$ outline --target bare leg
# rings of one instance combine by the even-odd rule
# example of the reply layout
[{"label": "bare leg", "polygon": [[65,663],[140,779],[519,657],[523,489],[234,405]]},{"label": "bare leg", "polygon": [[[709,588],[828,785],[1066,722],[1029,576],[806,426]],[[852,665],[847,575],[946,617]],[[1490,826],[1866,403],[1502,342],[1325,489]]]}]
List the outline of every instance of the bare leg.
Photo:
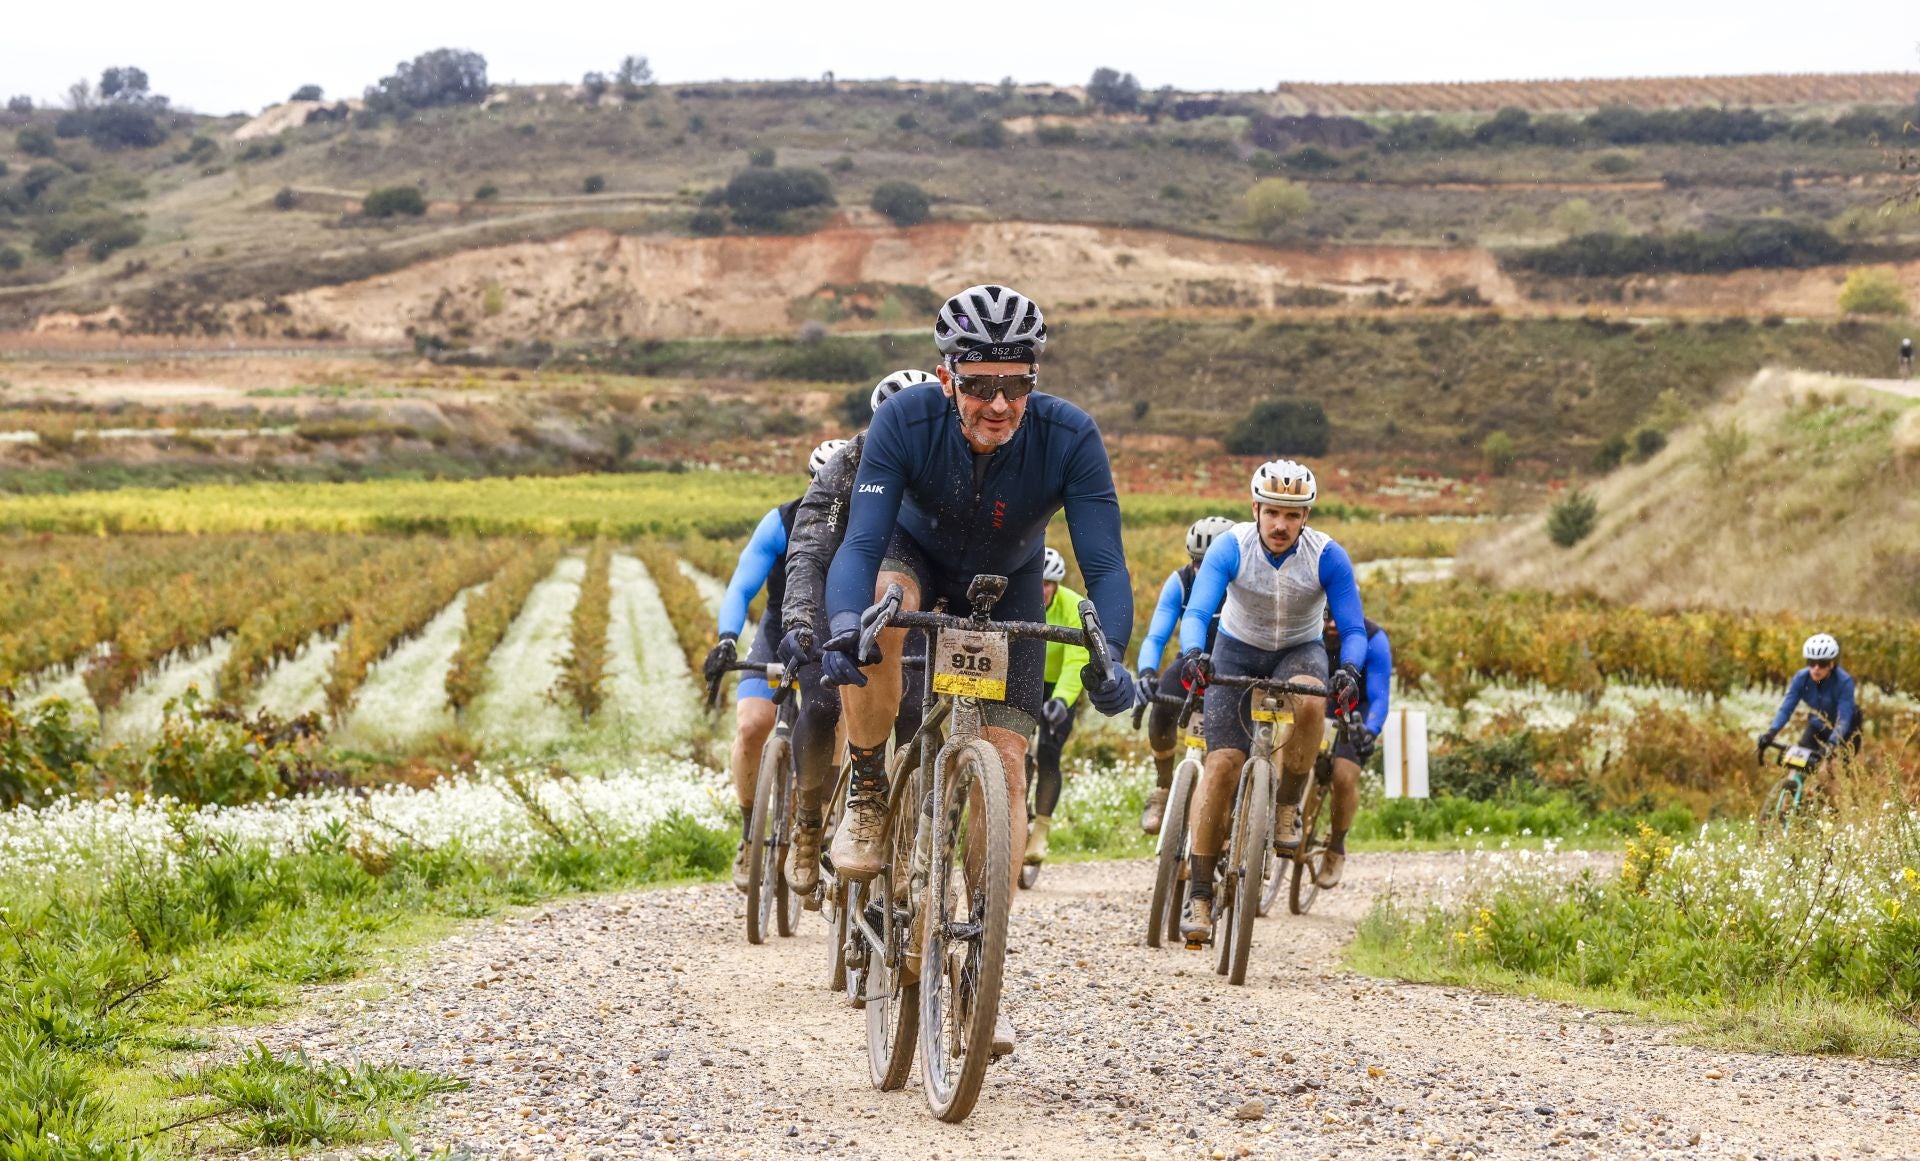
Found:
[{"label": "bare leg", "polygon": [[1223,749],[1208,751],[1195,793],[1192,820],[1192,853],[1197,856],[1218,857],[1224,844],[1229,814],[1240,771],[1246,761],[1246,752],[1239,750]]},{"label": "bare leg", "polygon": [[[845,686],[840,689],[843,711],[842,718],[848,743],[865,750],[883,746],[892,731],[901,696],[902,676],[901,662],[907,630],[889,628],[880,634],[878,642],[882,657],[879,662],[863,671],[868,679],[866,686]],[[910,575],[884,571],[877,576],[875,600],[883,598],[889,584],[899,584],[903,593],[901,611],[919,611],[921,596],[917,581]]]},{"label": "bare leg", "polygon": [[1334,834],[1343,837],[1350,828],[1357,814],[1359,793],[1358,786],[1360,768],[1356,763],[1344,758],[1335,758],[1332,765],[1331,812],[1331,829]]},{"label": "bare leg", "polygon": [[[1325,727],[1325,702],[1323,697],[1295,696],[1289,698],[1294,719],[1292,731],[1282,747],[1280,756],[1281,778],[1279,801],[1283,804],[1298,804],[1305,789],[1305,779],[1310,776],[1320,747]],[[1318,679],[1306,675],[1290,679],[1300,684],[1324,687]]]},{"label": "bare leg", "polygon": [[744,814],[750,814],[752,809],[762,748],[775,723],[777,710],[769,698],[750,697],[738,700],[736,711],[737,730],[732,752],[732,773],[736,796]]}]

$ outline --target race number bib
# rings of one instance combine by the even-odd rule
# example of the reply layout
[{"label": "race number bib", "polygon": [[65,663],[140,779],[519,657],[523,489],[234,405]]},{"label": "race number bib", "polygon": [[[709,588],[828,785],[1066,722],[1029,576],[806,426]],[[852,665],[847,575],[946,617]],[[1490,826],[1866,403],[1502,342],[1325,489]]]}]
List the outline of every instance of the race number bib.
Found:
[{"label": "race number bib", "polygon": [[1278,724],[1291,724],[1295,721],[1291,709],[1285,708],[1268,708],[1264,706],[1255,706],[1251,712],[1251,719],[1258,722],[1268,722]]},{"label": "race number bib", "polygon": [[938,635],[934,661],[933,689],[936,694],[967,697],[995,701],[1005,701],[1008,648],[1007,638],[1000,633],[942,629]]}]

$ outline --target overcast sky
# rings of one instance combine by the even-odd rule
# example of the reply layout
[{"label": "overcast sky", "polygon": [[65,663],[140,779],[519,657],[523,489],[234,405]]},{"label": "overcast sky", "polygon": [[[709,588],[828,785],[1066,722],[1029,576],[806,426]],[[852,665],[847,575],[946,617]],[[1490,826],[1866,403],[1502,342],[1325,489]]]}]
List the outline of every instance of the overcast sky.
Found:
[{"label": "overcast sky", "polygon": [[1102,64],[1133,72],[1146,87],[1269,89],[1282,80],[1379,82],[1666,75],[1920,70],[1920,3],[1915,0],[1796,0],[1623,0],[1575,7],[1532,0],[1353,0],[1304,4],[1294,0],[1028,0],[1014,4],[832,0],[821,3],[552,0],[529,4],[437,4],[390,0],[272,3],[259,0],[108,0],[76,6],[0,0],[0,97],[23,93],[50,103],[74,81],[115,63],[146,68],[155,91],[202,112],[257,111],[305,83],[321,84],[330,96],[356,95],[400,60],[437,46],[469,48],[485,55],[494,82],[555,83],[612,67],[628,51],[648,55],[661,81],[838,77],[1080,82]]}]

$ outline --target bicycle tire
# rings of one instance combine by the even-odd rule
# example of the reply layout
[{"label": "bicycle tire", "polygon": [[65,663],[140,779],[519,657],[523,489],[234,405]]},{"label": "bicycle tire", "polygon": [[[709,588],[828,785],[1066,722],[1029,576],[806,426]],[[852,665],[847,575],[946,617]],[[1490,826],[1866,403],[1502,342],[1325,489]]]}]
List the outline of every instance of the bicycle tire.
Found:
[{"label": "bicycle tire", "polygon": [[1235,820],[1235,830],[1230,851],[1236,875],[1242,884],[1251,884],[1252,889],[1236,907],[1231,920],[1224,973],[1232,985],[1243,985],[1246,979],[1257,911],[1257,892],[1261,885],[1259,877],[1271,860],[1272,765],[1264,760],[1255,760],[1249,769],[1245,800],[1247,808],[1241,818]]},{"label": "bicycle tire", "polygon": [[[992,1039],[1002,991],[1014,868],[1005,773],[998,753],[988,742],[974,737],[950,750],[933,821],[923,949],[920,1027],[923,1092],[931,1112],[945,1123],[959,1123],[974,1109],[992,1054]],[[984,854],[976,887],[966,886],[961,833],[976,824],[985,829]],[[950,964],[949,926],[957,920],[978,930],[958,964]],[[957,870],[967,913],[963,920],[954,913],[951,890]],[[973,814],[971,789],[979,789],[980,812]]]},{"label": "bicycle tire", "polygon": [[747,937],[749,944],[758,945],[764,942],[772,915],[775,893],[784,888],[775,852],[778,844],[772,838],[773,814],[777,808],[773,800],[776,784],[781,781],[785,755],[790,749],[789,741],[776,731],[763,746],[757,779],[748,836]]},{"label": "bicycle tire", "polygon": [[1021,889],[1031,889],[1037,884],[1043,864],[1037,863],[1028,863],[1022,865],[1018,878],[1018,882]]},{"label": "bicycle tire", "polygon": [[1327,850],[1326,815],[1327,794],[1317,781],[1310,785],[1305,806],[1301,857],[1293,861],[1290,878],[1289,906],[1292,914],[1302,915],[1310,911],[1320,890],[1317,878],[1323,866]]},{"label": "bicycle tire", "polygon": [[1177,766],[1174,772],[1158,838],[1157,865],[1147,924],[1147,945],[1158,948],[1165,941],[1180,944],[1179,917],[1184,900],[1184,877],[1190,852],[1187,822],[1191,795],[1201,771],[1201,763],[1187,758]]},{"label": "bicycle tire", "polygon": [[[1282,887],[1286,885],[1291,877],[1288,871],[1297,871],[1299,864],[1298,858],[1290,859],[1276,868],[1273,864],[1275,858],[1273,841],[1269,840],[1269,857],[1263,861],[1262,880],[1258,917],[1268,917],[1279,897]],[[1270,802],[1274,805],[1269,817],[1273,824],[1277,828],[1278,782],[1276,778]]]},{"label": "bicycle tire", "polygon": [[1798,805],[1795,797],[1796,781],[1793,775],[1785,775],[1775,782],[1762,798],[1762,805],[1756,816],[1756,827],[1762,838],[1772,838],[1785,834]]},{"label": "bicycle tire", "polygon": [[829,992],[841,992],[847,987],[847,958],[846,954],[847,924],[846,919],[847,911],[845,899],[838,884],[822,883],[822,906],[828,926],[828,964],[826,987]]},{"label": "bicycle tire", "polygon": [[[773,876],[777,933],[783,938],[793,936],[797,924],[800,900],[786,876],[787,857],[791,849],[794,800],[797,789],[797,773],[791,760],[783,766],[780,779],[776,785],[775,808],[771,821],[773,829],[770,855],[774,860]],[[792,751],[790,741],[787,751],[791,757]]]}]

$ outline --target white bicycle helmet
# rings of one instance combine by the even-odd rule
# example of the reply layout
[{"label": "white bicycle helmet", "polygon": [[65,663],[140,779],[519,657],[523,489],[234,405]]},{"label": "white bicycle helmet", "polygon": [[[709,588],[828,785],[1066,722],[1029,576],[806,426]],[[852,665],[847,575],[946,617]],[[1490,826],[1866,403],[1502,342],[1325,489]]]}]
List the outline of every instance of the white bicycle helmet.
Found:
[{"label": "white bicycle helmet", "polygon": [[1043,581],[1058,583],[1064,581],[1066,574],[1066,563],[1063,555],[1050,546],[1045,548],[1042,577]]},{"label": "white bicycle helmet", "polygon": [[1264,464],[1254,472],[1251,484],[1251,493],[1254,503],[1289,507],[1311,507],[1317,496],[1317,486],[1314,474],[1304,465],[1291,460],[1279,459]]},{"label": "white bicycle helmet", "polygon": [[903,369],[894,372],[882,379],[874,388],[870,397],[870,410],[877,411],[881,404],[899,392],[909,387],[926,383],[938,382],[934,375],[915,369]]},{"label": "white bicycle helmet", "polygon": [[1006,345],[1028,346],[1036,359],[1045,347],[1047,332],[1042,313],[1036,304],[1019,292],[999,284],[984,284],[971,287],[948,299],[939,310],[934,329],[936,348],[944,355],[949,356],[984,347]]},{"label": "white bicycle helmet", "polygon": [[1190,557],[1197,561],[1204,556],[1215,539],[1232,528],[1235,522],[1230,518],[1222,516],[1208,516],[1195,521],[1187,531],[1185,541],[1186,550]]},{"label": "white bicycle helmet", "polygon": [[1808,638],[1803,646],[1803,658],[1810,663],[1836,661],[1840,653],[1839,643],[1831,634],[1819,633]]},{"label": "white bicycle helmet", "polygon": [[836,438],[827,440],[819,444],[810,454],[808,462],[808,473],[810,478],[816,475],[836,453],[850,441]]}]

